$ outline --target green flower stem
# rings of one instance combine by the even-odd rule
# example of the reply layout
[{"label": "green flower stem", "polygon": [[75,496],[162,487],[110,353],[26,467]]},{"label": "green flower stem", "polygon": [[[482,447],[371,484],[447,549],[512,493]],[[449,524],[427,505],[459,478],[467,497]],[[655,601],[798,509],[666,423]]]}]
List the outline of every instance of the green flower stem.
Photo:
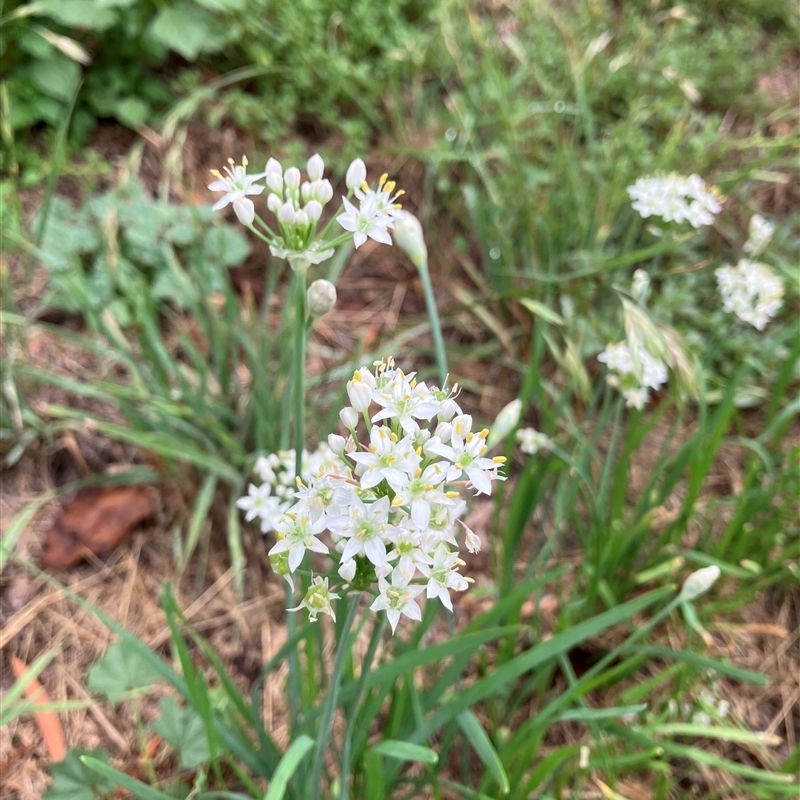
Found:
[{"label": "green flower stem", "polygon": [[295,306],[295,336],[293,358],[294,390],[293,398],[294,402],[295,464],[295,477],[301,477],[302,469],[302,456],[305,445],[305,393],[306,327],[306,273],[294,272]]},{"label": "green flower stem", "polygon": [[352,744],[358,713],[366,691],[366,680],[386,626],[387,620],[386,614],[381,614],[379,620],[374,626],[368,649],[363,662],[355,699],[353,700],[351,713],[347,723],[343,745],[341,759],[340,782],[341,786],[339,800],[349,800],[349,788],[350,764],[352,757]]},{"label": "green flower stem", "polygon": [[440,387],[444,388],[448,373],[448,369],[442,330],[429,273],[427,258],[416,264],[423,287],[428,314],[430,321],[435,353],[439,372]]},{"label": "green flower stem", "polygon": [[[294,385],[293,389],[295,434],[295,474],[298,478],[302,473],[302,457],[305,444],[305,361],[306,339],[306,273],[294,272],[295,306],[293,368]],[[297,728],[299,719],[300,689],[299,685],[300,667],[298,655],[296,649],[289,654],[289,673],[288,677],[290,713],[293,733]],[[296,626],[295,615],[288,613],[287,618],[287,636],[291,638],[295,634]],[[287,608],[296,605],[292,590],[287,588]]]},{"label": "green flower stem", "polygon": [[[306,797],[311,798],[323,798],[321,782],[326,750],[332,729],[333,722],[344,665],[350,653],[350,633],[358,611],[361,597],[360,593],[350,599],[346,617],[341,630],[326,700],[323,708],[316,746],[313,767]],[[347,775],[342,775],[342,782],[346,780]]]}]

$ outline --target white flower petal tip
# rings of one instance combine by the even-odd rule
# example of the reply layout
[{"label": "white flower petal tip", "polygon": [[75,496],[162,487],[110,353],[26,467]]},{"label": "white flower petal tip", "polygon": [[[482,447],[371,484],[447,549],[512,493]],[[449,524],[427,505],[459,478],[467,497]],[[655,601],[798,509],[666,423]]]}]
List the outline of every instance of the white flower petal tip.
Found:
[{"label": "white flower petal tip", "polygon": [[684,582],[679,596],[682,601],[691,601],[695,599],[708,591],[718,579],[721,573],[720,569],[716,564],[700,569],[690,574]]}]

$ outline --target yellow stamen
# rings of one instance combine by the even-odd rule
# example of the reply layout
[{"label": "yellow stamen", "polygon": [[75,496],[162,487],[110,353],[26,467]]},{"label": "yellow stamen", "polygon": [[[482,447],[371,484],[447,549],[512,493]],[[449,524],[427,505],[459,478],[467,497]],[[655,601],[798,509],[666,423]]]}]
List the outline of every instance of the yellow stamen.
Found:
[{"label": "yellow stamen", "polygon": [[481,449],[479,453],[480,456],[482,456],[487,452],[488,448],[485,444]]},{"label": "yellow stamen", "polygon": [[400,496],[396,496],[392,502],[392,506],[398,506],[402,505],[404,501],[403,500]]},{"label": "yellow stamen", "polygon": [[232,166],[236,165],[233,159],[229,157],[228,159],[228,163]]},{"label": "yellow stamen", "polygon": [[481,438],[485,439],[488,437],[489,433],[489,429],[485,428],[478,434]]},{"label": "yellow stamen", "polygon": [[401,190],[403,189],[396,191],[396,197],[398,197],[403,195],[406,193],[405,190]]},{"label": "yellow stamen", "polygon": [[386,191],[391,194],[394,190],[396,185],[395,181],[387,181],[384,187],[385,191]]},{"label": "yellow stamen", "polygon": [[353,381],[357,383],[361,383],[362,379],[361,375],[359,371],[355,371],[353,377]]},{"label": "yellow stamen", "polygon": [[465,439],[467,443],[470,443],[474,437],[474,433],[473,432],[469,432],[465,438]]},{"label": "yellow stamen", "polygon": [[247,157],[243,155],[242,160],[242,166],[246,167],[249,163]]},{"label": "yellow stamen", "polygon": [[418,446],[415,451],[415,453],[419,456],[423,455],[422,454],[422,446]]},{"label": "yellow stamen", "polygon": [[414,478],[417,479],[421,476],[422,472],[421,468],[417,468],[417,469],[414,474]]},{"label": "yellow stamen", "polygon": [[377,448],[374,444],[370,444],[369,448],[368,449],[373,453],[377,452]]},{"label": "yellow stamen", "polygon": [[496,456],[492,458],[492,462],[499,464],[504,464],[507,460],[507,458],[503,456]]},{"label": "yellow stamen", "polygon": [[369,187],[368,183],[366,181],[362,182],[361,187],[360,187],[363,192],[365,192],[369,191]]},{"label": "yellow stamen", "polygon": [[380,178],[379,182],[379,186],[382,188],[388,179],[388,173],[383,173]]},{"label": "yellow stamen", "polygon": [[397,443],[398,439],[398,437],[396,433],[392,432],[389,435],[389,437],[392,442],[393,443]]},{"label": "yellow stamen", "polygon": [[222,179],[222,175],[219,170],[215,169],[213,169],[209,171],[213,176],[217,178]]},{"label": "yellow stamen", "polygon": [[459,492],[454,490],[450,490],[445,493],[447,497],[453,499],[459,497]]}]

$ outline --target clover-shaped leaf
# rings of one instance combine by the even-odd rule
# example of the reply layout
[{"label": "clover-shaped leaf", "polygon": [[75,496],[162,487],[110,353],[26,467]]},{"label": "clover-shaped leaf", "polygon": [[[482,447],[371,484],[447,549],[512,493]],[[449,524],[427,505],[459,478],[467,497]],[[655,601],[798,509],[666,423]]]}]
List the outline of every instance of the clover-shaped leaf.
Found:
[{"label": "clover-shaped leaf", "polygon": [[106,652],[95,664],[89,672],[87,687],[90,691],[104,694],[112,703],[120,701],[128,691],[149,687],[162,676],[124,641],[110,646]]},{"label": "clover-shaped leaf", "polygon": [[195,710],[190,707],[180,707],[174,698],[168,697],[163,699],[160,705],[160,718],[153,726],[154,731],[173,748],[178,751],[180,767],[189,769],[197,767],[207,762],[210,756],[207,738],[202,720]]}]

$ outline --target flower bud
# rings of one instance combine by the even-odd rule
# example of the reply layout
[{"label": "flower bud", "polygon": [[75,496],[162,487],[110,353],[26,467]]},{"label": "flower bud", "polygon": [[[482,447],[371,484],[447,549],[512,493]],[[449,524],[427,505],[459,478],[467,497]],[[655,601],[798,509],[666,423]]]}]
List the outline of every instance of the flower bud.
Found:
[{"label": "flower bud", "polygon": [[344,454],[346,445],[346,438],[337,434],[329,434],[327,438],[328,445],[333,453],[340,456]]},{"label": "flower bud", "polygon": [[294,224],[301,228],[306,228],[309,224],[309,219],[306,211],[302,209],[294,213]]},{"label": "flower bud", "polygon": [[317,181],[322,179],[324,171],[324,162],[319,154],[315,154],[307,161],[307,173],[310,181]]},{"label": "flower bud", "polygon": [[346,185],[349,190],[359,189],[366,179],[366,166],[362,159],[356,158],[350,165],[346,174]]},{"label": "flower bud", "polygon": [[427,249],[425,243],[421,224],[415,216],[406,211],[398,213],[395,217],[392,230],[394,242],[406,253],[414,265],[419,268],[427,264]]},{"label": "flower bud", "polygon": [[340,420],[346,429],[353,431],[357,426],[359,417],[357,412],[353,408],[348,406],[342,409],[339,413]]},{"label": "flower bud", "polygon": [[641,305],[645,305],[650,293],[650,279],[648,273],[642,269],[637,269],[633,275],[633,280],[631,286],[631,294],[636,302]]},{"label": "flower bud", "polygon": [[442,443],[447,443],[451,440],[453,430],[451,422],[441,421],[437,426],[434,433],[434,436],[439,438]]},{"label": "flower bud", "polygon": [[289,202],[287,202],[282,205],[277,214],[279,222],[285,225],[290,225],[294,223],[295,215],[294,206]]},{"label": "flower bud", "polygon": [[327,179],[324,179],[315,183],[313,197],[323,205],[327,204],[333,198],[333,190],[331,184]]},{"label": "flower bud", "polygon": [[318,318],[332,310],[336,304],[337,296],[336,289],[333,283],[323,279],[319,279],[312,282],[308,288],[306,297],[308,314],[313,318]]},{"label": "flower bud", "polygon": [[355,371],[353,380],[347,382],[347,393],[354,410],[360,413],[367,411],[372,401],[372,390],[368,384],[364,382],[359,371]]},{"label": "flower bud", "polygon": [[284,174],[284,183],[290,190],[295,191],[299,188],[301,180],[301,175],[299,169],[295,167],[289,167]]},{"label": "flower bud", "polygon": [[338,572],[341,578],[347,582],[351,582],[355,576],[357,566],[355,560],[351,558],[349,560],[341,562]]},{"label": "flower bud", "polygon": [[277,214],[283,204],[281,199],[278,194],[270,193],[267,199],[267,207],[273,214]]},{"label": "flower bud", "polygon": [[319,221],[323,209],[321,203],[316,200],[310,200],[305,207],[305,212],[310,222],[315,223]]},{"label": "flower bud", "polygon": [[498,414],[492,426],[488,437],[487,444],[490,449],[504,440],[517,425],[519,421],[522,409],[522,403],[520,399],[515,399],[506,405]]},{"label": "flower bud", "polygon": [[291,575],[288,556],[288,552],[285,551],[269,556],[270,564],[275,573],[284,577],[292,588],[294,587]]},{"label": "flower bud", "polygon": [[267,175],[272,174],[276,174],[282,176],[283,172],[281,164],[275,158],[270,158],[266,165],[265,171]]},{"label": "flower bud", "polygon": [[439,421],[450,421],[460,410],[455,401],[450,398],[448,398],[441,402],[441,409],[437,416]]},{"label": "flower bud", "polygon": [[311,199],[313,190],[313,184],[308,182],[302,182],[300,189],[300,196],[304,203],[307,203]]},{"label": "flower bud", "polygon": [[272,191],[278,194],[282,194],[283,190],[283,179],[281,174],[277,172],[272,172],[266,174],[266,183],[268,188]]},{"label": "flower bud", "polygon": [[720,568],[714,564],[691,573],[684,582],[679,596],[682,601],[691,601],[708,591],[720,576]]}]

